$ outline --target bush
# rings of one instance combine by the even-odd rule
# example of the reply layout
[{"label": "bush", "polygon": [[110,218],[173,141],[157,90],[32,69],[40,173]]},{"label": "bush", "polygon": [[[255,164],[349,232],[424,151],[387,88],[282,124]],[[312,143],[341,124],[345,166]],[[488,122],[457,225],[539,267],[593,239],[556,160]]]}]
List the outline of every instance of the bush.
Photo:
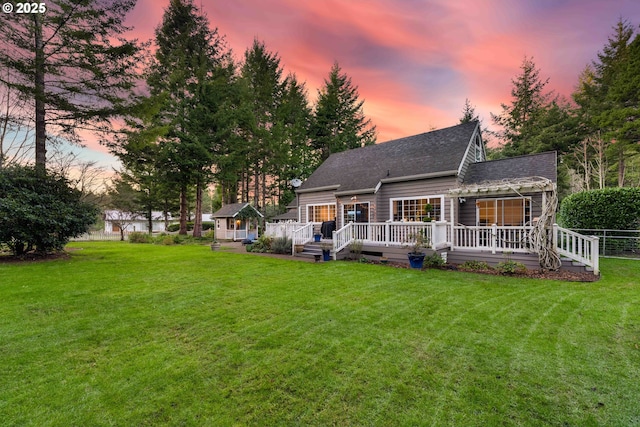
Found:
[{"label": "bush", "polygon": [[272,252],[278,254],[292,254],[292,240],[286,237],[279,237],[272,240],[271,248]]},{"label": "bush", "polygon": [[507,275],[511,274],[522,273],[526,271],[526,267],[524,264],[511,260],[507,260],[499,263],[498,264],[495,269],[502,274],[507,274]]},{"label": "bush", "polygon": [[445,262],[441,255],[437,253],[433,253],[432,255],[426,256],[425,255],[423,266],[429,268],[440,268],[444,266]]},{"label": "bush", "polygon": [[253,252],[261,253],[270,252],[271,250],[272,243],[273,239],[271,237],[262,235],[257,241],[253,242],[252,246],[250,251]]},{"label": "bush", "polygon": [[619,230],[636,229],[640,224],[640,188],[607,188],[607,189],[587,191],[573,194],[565,198],[561,204],[558,216],[559,223],[564,227],[574,229],[614,229]]},{"label": "bush", "polygon": [[469,260],[464,262],[464,263],[460,265],[460,268],[464,270],[477,271],[482,271],[491,270],[492,268],[486,262],[482,261],[473,260]]},{"label": "bush", "polygon": [[132,232],[128,234],[128,239],[130,243],[151,243],[153,239],[152,238],[149,234],[140,232]]},{"label": "bush", "polygon": [[32,250],[42,253],[46,253],[62,250],[64,246],[72,237],[76,237],[88,231],[90,226],[95,223],[99,210],[95,205],[83,202],[81,192],[71,187],[68,180],[62,176],[51,172],[44,174],[38,173],[34,168],[16,165],[0,169],[0,244],[6,244],[13,254],[19,256]]}]

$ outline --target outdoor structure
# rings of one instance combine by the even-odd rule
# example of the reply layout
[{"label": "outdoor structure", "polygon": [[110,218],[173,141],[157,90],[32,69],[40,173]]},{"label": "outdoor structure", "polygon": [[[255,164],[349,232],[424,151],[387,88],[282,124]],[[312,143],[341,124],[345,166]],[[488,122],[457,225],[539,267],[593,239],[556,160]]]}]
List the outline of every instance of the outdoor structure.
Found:
[{"label": "outdoor structure", "polygon": [[[126,233],[133,232],[149,232],[149,222],[144,216],[136,213],[126,212],[118,210],[106,210],[104,213],[104,233],[118,233],[122,232]],[[151,232],[161,232],[166,230],[166,220],[172,221],[171,215],[167,219],[161,211],[152,211],[152,228]]]},{"label": "outdoor structure", "polygon": [[215,235],[217,239],[228,240],[244,240],[252,234],[254,238],[258,238],[258,220],[264,216],[261,213],[248,203],[235,203],[226,205],[211,215],[211,217],[215,222]]},{"label": "outdoor structure", "polygon": [[370,146],[333,154],[297,189],[298,201],[297,223],[267,225],[266,234],[290,236],[297,245],[308,244],[326,221],[335,221],[336,231],[329,237],[335,259],[355,240],[363,242],[363,253],[406,260],[406,247],[418,232],[425,236],[431,250],[443,254],[451,262],[463,262],[468,259],[481,260],[494,264],[505,260],[505,255],[530,267],[539,266],[550,269],[560,268],[560,256],[569,256],[597,270],[597,240],[575,234],[555,226],[557,163],[556,152],[550,152],[492,161],[487,161],[479,123],[472,122]]}]

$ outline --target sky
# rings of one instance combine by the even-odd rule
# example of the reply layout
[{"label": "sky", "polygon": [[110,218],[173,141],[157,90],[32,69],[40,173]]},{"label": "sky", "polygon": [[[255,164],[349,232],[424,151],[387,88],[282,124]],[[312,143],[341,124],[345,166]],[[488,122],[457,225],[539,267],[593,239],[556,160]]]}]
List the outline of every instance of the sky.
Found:
[{"label": "sky", "polygon": [[[377,127],[378,143],[454,125],[462,116],[465,99],[469,100],[486,127],[491,124],[490,113],[499,114],[501,103],[510,103],[511,80],[518,75],[524,58],[532,58],[543,78],[550,78],[547,88],[567,97],[571,94],[584,67],[597,58],[619,19],[627,19],[637,30],[640,23],[640,0],[265,0],[195,0],[195,4],[204,11],[212,27],[225,37],[236,59],[240,60],[256,38],[263,42],[268,50],[278,54],[285,73],[293,73],[305,84],[312,103],[335,61],[358,88],[365,114]],[[142,40],[152,39],[156,28],[161,22],[168,0],[139,0],[126,22],[134,28],[129,35]],[[98,158],[101,163],[114,162],[104,148],[88,142],[86,156]]]}]

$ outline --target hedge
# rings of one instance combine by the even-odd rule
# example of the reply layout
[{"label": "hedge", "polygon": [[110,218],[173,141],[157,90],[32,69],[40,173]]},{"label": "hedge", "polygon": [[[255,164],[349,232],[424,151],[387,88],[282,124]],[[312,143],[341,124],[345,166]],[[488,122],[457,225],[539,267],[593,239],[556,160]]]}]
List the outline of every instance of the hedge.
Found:
[{"label": "hedge", "polygon": [[559,223],[564,227],[572,229],[605,229],[626,230],[637,229],[640,224],[640,188],[606,188],[608,189],[586,191],[570,195],[562,201],[558,216]]}]

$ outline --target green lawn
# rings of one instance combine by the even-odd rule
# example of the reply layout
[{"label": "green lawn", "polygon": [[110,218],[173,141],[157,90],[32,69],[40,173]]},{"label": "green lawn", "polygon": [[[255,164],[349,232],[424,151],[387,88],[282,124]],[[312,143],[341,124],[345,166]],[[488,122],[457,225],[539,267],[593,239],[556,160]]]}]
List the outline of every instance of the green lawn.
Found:
[{"label": "green lawn", "polygon": [[441,271],[417,271],[346,262],[310,263],[212,251],[207,246],[158,246],[117,243],[76,243],[70,259],[22,265],[0,263],[0,425],[40,426],[165,425],[416,425],[621,426],[640,425],[640,262],[606,259],[601,262],[602,280],[594,283],[572,283],[508,278]]}]

